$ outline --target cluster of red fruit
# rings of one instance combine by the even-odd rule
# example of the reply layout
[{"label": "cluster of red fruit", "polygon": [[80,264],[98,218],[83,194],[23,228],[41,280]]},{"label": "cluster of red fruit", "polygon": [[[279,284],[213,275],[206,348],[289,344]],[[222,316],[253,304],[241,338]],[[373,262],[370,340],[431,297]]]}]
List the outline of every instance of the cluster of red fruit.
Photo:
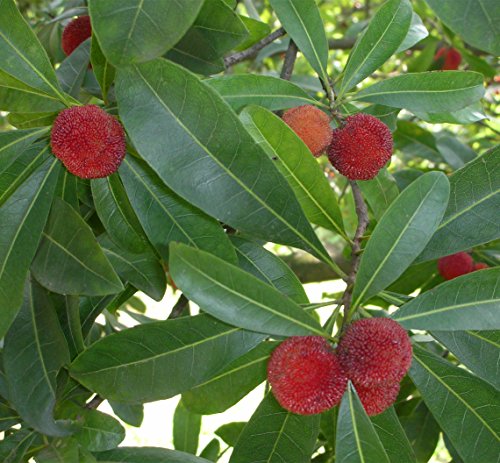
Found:
[{"label": "cluster of red fruit", "polygon": [[283,116],[283,121],[289,125],[308,147],[314,156],[318,157],[327,150],[329,159],[333,166],[343,175],[352,180],[368,180],[374,178],[380,170],[391,158],[393,146],[393,139],[389,128],[377,118],[368,114],[360,113],[347,117],[341,126],[333,130],[330,125],[330,119],[326,113],[311,105],[305,105],[287,110]]},{"label": "cluster of red fruit", "polygon": [[361,319],[351,324],[341,339],[335,352],[327,340],[319,336],[296,336],[287,339],[274,350],[268,364],[268,379],[275,397],[282,407],[296,414],[307,415],[320,413],[333,407],[339,403],[346,389],[348,380],[352,382],[367,414],[373,416],[383,412],[395,402],[400,388],[399,384],[407,372],[411,364],[412,352],[411,342],[406,331],[394,320],[386,318]]},{"label": "cluster of red fruit", "polygon": [[465,274],[471,273],[471,272],[488,268],[487,264],[480,262],[475,262],[469,254],[465,252],[461,252],[438,259],[438,270],[442,277],[447,280],[450,280]]}]

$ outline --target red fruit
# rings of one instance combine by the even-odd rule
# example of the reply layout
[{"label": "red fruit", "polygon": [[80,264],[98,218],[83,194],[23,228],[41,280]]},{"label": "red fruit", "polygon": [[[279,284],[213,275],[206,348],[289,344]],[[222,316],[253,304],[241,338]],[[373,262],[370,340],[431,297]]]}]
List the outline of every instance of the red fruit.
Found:
[{"label": "red fruit", "polygon": [[284,341],[274,350],[268,363],[267,374],[274,395],[282,407],[296,414],[307,415],[320,413],[331,408],[339,403],[347,385],[347,379],[340,366],[338,359],[329,343],[323,338],[319,336],[294,336]]},{"label": "red fruit", "polygon": [[400,381],[409,369],[412,359],[412,348],[408,333],[395,321],[388,318],[373,318],[359,320],[351,324],[340,341],[337,351],[341,366],[346,373],[347,377],[352,380],[355,385],[370,386],[395,383]]},{"label": "red fruit", "polygon": [[461,252],[441,258],[438,261],[438,268],[439,272],[444,279],[449,280],[468,273],[472,272],[474,268],[474,263],[472,257],[468,254],[464,252]]},{"label": "red fruit", "polygon": [[332,136],[332,129],[330,126],[330,119],[326,113],[311,105],[306,105],[293,108],[284,113],[282,118],[285,123],[298,135],[311,151],[313,155],[317,157],[323,153],[331,142]]},{"label": "red fruit", "polygon": [[439,60],[444,62],[441,67],[442,70],[457,70],[461,62],[462,57],[460,53],[455,48],[441,47],[437,52],[434,58],[434,62]]},{"label": "red fruit", "polygon": [[341,174],[352,180],[366,180],[374,178],[382,167],[391,159],[393,144],[392,134],[387,126],[374,116],[361,113],[347,117],[345,124],[334,130],[332,141],[328,149],[328,155],[331,163]]},{"label": "red fruit", "polygon": [[489,267],[487,264],[480,262],[476,263],[475,264],[473,270],[474,271],[490,268]]},{"label": "red fruit", "polygon": [[51,145],[54,155],[61,160],[69,172],[79,177],[88,179],[106,177],[117,171],[126,153],[125,133],[120,123],[113,117],[100,108],[94,105],[75,106],[60,112],[55,121],[51,134]]},{"label": "red fruit", "polygon": [[79,45],[92,35],[91,21],[89,16],[81,16],[70,21],[63,30],[61,45],[64,52],[68,57]]},{"label": "red fruit", "polygon": [[355,385],[356,390],[367,415],[372,416],[380,414],[392,405],[395,401],[398,395],[400,388],[399,382],[394,383],[390,383],[386,385],[372,386],[367,386]]}]

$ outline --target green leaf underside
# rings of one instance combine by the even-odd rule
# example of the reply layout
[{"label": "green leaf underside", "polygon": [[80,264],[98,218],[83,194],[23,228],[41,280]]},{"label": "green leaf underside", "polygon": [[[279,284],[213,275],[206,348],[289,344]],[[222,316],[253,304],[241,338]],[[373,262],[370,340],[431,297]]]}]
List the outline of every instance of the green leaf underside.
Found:
[{"label": "green leaf underside", "polygon": [[406,304],[393,314],[392,318],[408,329],[418,329],[452,331],[459,330],[483,330],[500,329],[500,267],[497,267],[470,273],[446,282],[422,294]]},{"label": "green leaf underside", "polygon": [[[107,337],[95,343],[75,360],[70,369],[70,374],[88,388],[109,399],[127,403],[139,403],[165,399],[191,389],[209,379],[233,360],[250,350],[263,340],[265,335],[245,331],[222,323],[207,315],[200,315],[138,326]],[[211,352],[210,356],[205,355],[207,351]]]},{"label": "green leaf underside", "polygon": [[139,448],[133,447],[123,447],[107,452],[99,453],[95,455],[98,461],[104,462],[129,463],[210,463],[209,460],[182,452],[160,448],[148,447],[143,447]]},{"label": "green leaf underside", "polygon": [[160,59],[137,66],[133,66],[118,70],[116,90],[121,118],[139,152],[165,183],[177,193],[202,210],[237,229],[261,238],[305,249],[327,262],[331,261],[306,219],[290,187],[261,148],[252,139],[236,116],[216,92],[193,75],[176,65],[165,60]]},{"label": "green leaf underside", "polygon": [[264,461],[270,463],[292,462],[297,463],[309,463],[314,450],[319,430],[320,415],[297,415],[283,409],[277,402],[272,393],[268,393],[252,416],[240,435],[230,459],[230,463],[246,463],[250,461]]},{"label": "green leaf underside", "polygon": [[414,360],[410,372],[410,376],[418,388],[431,412],[464,460],[465,461],[496,461],[500,452],[500,423],[498,419],[498,413],[500,406],[498,391],[488,383],[472,375],[463,369],[452,365],[445,360],[417,346],[414,346]]},{"label": "green leaf underside", "polygon": [[315,334],[324,336],[325,333],[317,322],[299,306],[275,289],[252,275],[208,253],[194,249],[182,244],[171,244],[170,271],[176,284],[188,298],[197,304],[205,311],[225,322],[247,329],[259,332],[286,336]]},{"label": "green leaf underside", "polygon": [[400,194],[392,203],[377,225],[363,253],[353,293],[353,304],[356,305],[379,292],[397,279],[418,255],[428,242],[442,218],[448,201],[449,191],[449,184],[445,175],[440,172],[430,172],[421,176]]}]

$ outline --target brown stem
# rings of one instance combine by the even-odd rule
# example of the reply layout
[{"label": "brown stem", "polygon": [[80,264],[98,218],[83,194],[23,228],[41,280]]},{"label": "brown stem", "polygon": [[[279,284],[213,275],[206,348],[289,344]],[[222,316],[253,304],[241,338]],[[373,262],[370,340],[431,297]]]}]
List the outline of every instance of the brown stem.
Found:
[{"label": "brown stem", "polygon": [[224,58],[224,61],[226,68],[230,67],[240,62],[253,57],[262,49],[269,44],[286,34],[285,28],[280,28],[275,31],[262,39],[251,47],[243,51],[235,53]]},{"label": "brown stem", "polygon": [[167,319],[174,319],[179,317],[182,313],[188,304],[189,303],[189,299],[183,294],[181,294],[181,295],[176,303]]},{"label": "brown stem", "polygon": [[288,80],[291,78],[293,71],[298,51],[298,49],[294,41],[290,39],[290,41],[285,57],[282,70],[280,75],[281,79]]},{"label": "brown stem", "polygon": [[97,393],[85,406],[86,409],[91,409],[89,410],[97,409],[100,404],[104,402],[105,399],[100,396]]}]

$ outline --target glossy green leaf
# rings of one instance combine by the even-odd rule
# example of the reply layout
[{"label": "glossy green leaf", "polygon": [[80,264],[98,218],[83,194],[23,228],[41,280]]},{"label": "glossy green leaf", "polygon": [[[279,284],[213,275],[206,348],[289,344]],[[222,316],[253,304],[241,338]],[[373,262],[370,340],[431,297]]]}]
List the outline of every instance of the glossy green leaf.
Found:
[{"label": "glossy green leaf", "polygon": [[[70,374],[89,389],[109,399],[127,403],[140,403],[169,398],[192,388],[210,378],[232,361],[250,350],[264,338],[263,334],[252,333],[224,324],[207,315],[200,315],[142,325],[105,337],[91,346],[74,361],[70,369]],[[210,350],[211,356],[205,355]]]},{"label": "glossy green leaf", "polygon": [[283,409],[277,402],[272,393],[268,393],[250,419],[239,438],[230,459],[230,463],[246,463],[250,461],[264,461],[270,463],[292,462],[297,463],[309,463],[314,450],[319,430],[320,415],[297,415]]},{"label": "glossy green leaf", "polygon": [[108,463],[114,462],[119,463],[211,463],[207,460],[187,453],[167,449],[150,447],[121,447],[121,448],[106,452],[96,454],[97,460]]},{"label": "glossy green leaf", "polygon": [[76,210],[80,209],[79,208],[78,187],[78,178],[76,177],[65,169],[61,169],[55,194],[62,199]]},{"label": "glossy green leaf", "polygon": [[474,246],[491,241],[500,237],[500,215],[491,213],[500,209],[500,147],[496,147],[452,174],[450,178],[450,200],[443,219],[435,234],[417,261],[424,261],[466,250]]},{"label": "glossy green leaf", "polygon": [[247,423],[245,422],[233,422],[220,426],[215,432],[215,434],[220,437],[223,441],[231,447],[234,447],[243,430]]},{"label": "glossy green leaf", "polygon": [[341,463],[390,463],[389,458],[374,427],[366,413],[351,382],[349,382],[347,389],[343,396],[339,411],[337,427],[336,448],[336,462]]},{"label": "glossy green leaf", "polygon": [[116,70],[112,64],[108,61],[104,55],[97,39],[94,34],[91,40],[90,58],[93,71],[101,89],[103,99],[106,103],[108,100],[108,92],[114,80]]},{"label": "glossy green leaf", "polygon": [[397,122],[397,129],[394,135],[394,144],[396,149],[402,151],[406,160],[412,159],[416,157],[419,158],[427,159],[434,163],[439,163],[444,161],[437,147],[436,138],[432,132],[415,123],[407,121],[401,120]]},{"label": "glossy green leaf", "polygon": [[431,334],[448,349],[465,365],[472,371],[480,377],[490,383],[498,389],[500,389],[500,331],[475,331],[468,330],[464,331],[432,331]]},{"label": "glossy green leaf", "polygon": [[122,290],[123,286],[96,240],[91,229],[74,209],[62,200],[56,198],[53,205],[46,228],[43,233],[43,238],[32,266],[32,271],[37,281],[50,290],[61,294],[84,295],[100,295],[113,294]]},{"label": "glossy green leaf", "polygon": [[340,92],[341,96],[375,71],[391,56],[396,52],[409,32],[412,16],[412,7],[409,0],[387,0],[380,8],[374,16],[370,19],[368,27],[359,38],[351,52],[344,71],[344,76],[340,85]]},{"label": "glossy green leaf", "polygon": [[418,463],[427,463],[433,455],[439,440],[440,432],[440,427],[423,401],[420,402],[409,416],[402,416],[401,421],[406,434],[409,439]]},{"label": "glossy green leaf", "polygon": [[18,113],[10,112],[7,118],[9,124],[19,129],[27,129],[52,126],[57,114],[56,112],[27,113],[18,112]]},{"label": "glossy green leaf", "polygon": [[420,119],[427,122],[434,123],[468,124],[488,118],[487,117],[481,104],[479,102],[453,112],[436,112],[432,113],[423,111],[414,111],[414,114]]},{"label": "glossy green leaf", "polygon": [[75,98],[79,97],[82,84],[89,65],[90,55],[90,39],[88,39],[83,42],[61,63],[56,72],[56,74],[63,90],[67,93]]},{"label": "glossy green leaf", "polygon": [[32,427],[43,434],[53,436],[64,436],[71,433],[68,422],[54,420],[53,411],[56,401],[56,380],[60,369],[69,362],[69,353],[67,344],[60,326],[53,306],[44,289],[28,280],[25,287],[23,305],[12,325],[5,337],[4,356],[4,366],[9,388],[9,397],[10,401],[22,418]]},{"label": "glossy green leaf", "polygon": [[192,412],[185,407],[182,401],[180,401],[175,410],[173,418],[173,440],[174,448],[177,450],[193,454],[197,453],[199,438],[201,427],[202,415]]},{"label": "glossy green leaf", "polygon": [[191,410],[205,415],[223,412],[243,398],[247,394],[265,380],[267,373],[266,368],[269,357],[273,349],[278,345],[274,342],[265,342],[260,344],[254,349],[230,363],[216,375],[194,388],[184,393],[182,397],[183,403]]},{"label": "glossy green leaf", "polygon": [[79,298],[75,296],[59,295],[52,293],[51,298],[55,308],[60,324],[68,345],[71,358],[72,359],[85,349],[81,324],[79,306]]},{"label": "glossy green leaf", "polygon": [[416,463],[417,460],[411,445],[394,409],[394,407],[391,407],[383,413],[370,418],[373,426],[389,458],[390,463]]},{"label": "glossy green leaf", "polygon": [[440,153],[446,162],[454,169],[458,169],[462,167],[467,163],[477,158],[476,153],[467,145],[463,143],[451,132],[444,131],[439,133],[437,138],[436,145]]},{"label": "glossy green leaf", "polygon": [[270,76],[249,74],[237,74],[213,78],[205,81],[210,85],[224,98],[235,111],[237,111],[248,105],[258,105],[266,108],[270,110],[278,110],[308,104],[316,104],[316,101],[311,98],[308,93],[295,84],[285,80]]},{"label": "glossy green leaf", "polygon": [[60,88],[53,68],[45,51],[34,33],[17,8],[14,0],[0,0],[0,8],[2,12],[0,16],[0,70],[28,86],[63,102],[67,101]]},{"label": "glossy green leaf", "polygon": [[403,51],[407,50],[415,45],[430,35],[419,15],[413,12],[409,29],[407,34],[403,41],[398,48],[395,53],[399,53]]},{"label": "glossy green leaf", "polygon": [[260,245],[252,241],[233,235],[230,239],[236,250],[239,265],[242,269],[274,287],[294,301],[300,304],[307,304],[309,301],[301,282],[286,263],[278,257]]},{"label": "glossy green leaf", "polygon": [[414,346],[414,360],[410,372],[410,376],[418,388],[432,414],[457,450],[465,461],[495,461],[500,453],[500,423],[498,419],[498,411],[500,404],[498,391],[491,385],[472,375],[463,369],[452,365],[445,360],[417,346]]},{"label": "glossy green leaf", "polygon": [[2,309],[0,317],[0,338],[4,336],[13,320],[23,300],[23,290],[26,277],[41,238],[42,230],[46,223],[56,184],[60,166],[59,162],[47,155],[44,164],[35,171],[12,195],[0,208],[0,222],[2,226],[2,232],[0,236],[0,305]]},{"label": "glossy green leaf", "polygon": [[322,20],[320,16],[318,7],[314,0],[270,0],[271,5],[281,23],[289,35],[294,41],[309,63],[322,79],[327,83],[327,76],[326,72],[328,56],[328,45]]},{"label": "glossy green leaf", "polygon": [[376,177],[371,180],[363,181],[358,184],[362,191],[376,219],[380,220],[384,213],[399,194],[399,189],[392,175],[388,172],[386,168],[382,168],[379,172]]},{"label": "glossy green leaf", "polygon": [[119,402],[113,401],[108,401],[113,410],[114,414],[118,417],[123,421],[128,424],[135,427],[140,427],[143,421],[144,417],[144,408],[143,404],[127,404]]},{"label": "glossy green leaf", "polygon": [[123,162],[119,170],[120,175],[131,203],[150,241],[164,260],[168,262],[168,246],[171,241],[179,241],[210,252],[231,262],[236,262],[236,256],[227,236],[218,222],[193,206],[170,190],[146,164],[129,155]]},{"label": "glossy green leaf", "polygon": [[219,454],[221,453],[220,442],[217,438],[215,438],[210,441],[200,453],[200,457],[203,458],[207,459],[212,462],[216,462],[218,459]]},{"label": "glossy green leaf", "polygon": [[80,430],[74,436],[81,446],[93,452],[99,452],[114,449],[122,442],[125,437],[125,430],[117,420],[111,416],[96,410],[79,410],[79,416],[84,419]]},{"label": "glossy green leaf", "polygon": [[420,295],[400,308],[391,317],[408,329],[418,329],[451,331],[472,329],[473,330],[483,330],[500,329],[500,267],[497,267],[470,273],[446,282]]},{"label": "glossy green leaf", "polygon": [[291,128],[278,117],[270,112],[257,106],[252,106],[243,111],[241,117],[245,125],[254,138],[266,151],[271,158],[275,160],[275,164],[289,182],[309,220],[345,237],[342,217],[338,204],[338,200],[322,169],[307,147]]},{"label": "glossy green leaf", "polygon": [[227,323],[247,329],[259,332],[285,336],[318,334],[326,335],[317,321],[308,314],[297,304],[272,287],[250,274],[208,253],[180,244],[172,244],[170,250],[170,271],[176,284],[190,300],[199,305],[201,309]]},{"label": "glossy green leaf", "polygon": [[415,111],[441,112],[458,110],[475,103],[484,96],[483,75],[475,72],[453,71],[440,71],[438,72],[431,72],[407,74],[383,80],[363,89],[355,95],[355,99]]},{"label": "glossy green leaf", "polygon": [[116,90],[120,115],[129,135],[140,153],[165,183],[177,193],[202,210],[233,227],[257,237],[305,249],[327,262],[332,262],[304,216],[290,187],[260,146],[254,141],[234,114],[215,91],[196,77],[178,66],[165,60],[159,59],[152,62],[119,70]]},{"label": "glossy green leaf", "polygon": [[500,33],[495,24],[498,24],[498,3],[494,0],[456,0],[452,1],[434,0],[425,0],[443,22],[454,32],[459,35],[468,43],[481,50],[487,51],[495,56],[500,55]]},{"label": "glossy green leaf", "polygon": [[161,55],[174,46],[185,33],[194,21],[203,3],[203,0],[186,0],[181,3],[171,1],[167,4],[159,3],[155,0],[133,0],[125,9],[121,0],[89,0],[89,11],[92,21],[93,34],[97,37],[104,54],[111,63],[117,66],[148,61]]},{"label": "glossy green leaf", "polygon": [[0,133],[0,174],[24,151],[38,138],[47,133],[48,129],[46,127],[41,129],[18,130],[3,132]]},{"label": "glossy green leaf", "polygon": [[156,301],[160,301],[164,296],[166,289],[166,276],[165,271],[161,263],[152,250],[147,247],[140,252],[135,252],[124,249],[117,245],[107,236],[99,237],[99,243],[102,247],[105,255],[117,273],[121,278],[146,294]]},{"label": "glossy green leaf", "polygon": [[241,51],[245,50],[253,45],[271,33],[271,27],[264,22],[245,16],[240,15],[239,17],[248,31],[248,36],[240,43],[235,48],[236,51]]},{"label": "glossy green leaf", "polygon": [[431,238],[442,218],[448,201],[449,191],[449,184],[445,175],[440,172],[430,172],[420,177],[401,193],[393,202],[382,217],[374,231],[363,253],[353,292],[353,305],[355,306],[384,289],[397,279],[419,254]]}]

